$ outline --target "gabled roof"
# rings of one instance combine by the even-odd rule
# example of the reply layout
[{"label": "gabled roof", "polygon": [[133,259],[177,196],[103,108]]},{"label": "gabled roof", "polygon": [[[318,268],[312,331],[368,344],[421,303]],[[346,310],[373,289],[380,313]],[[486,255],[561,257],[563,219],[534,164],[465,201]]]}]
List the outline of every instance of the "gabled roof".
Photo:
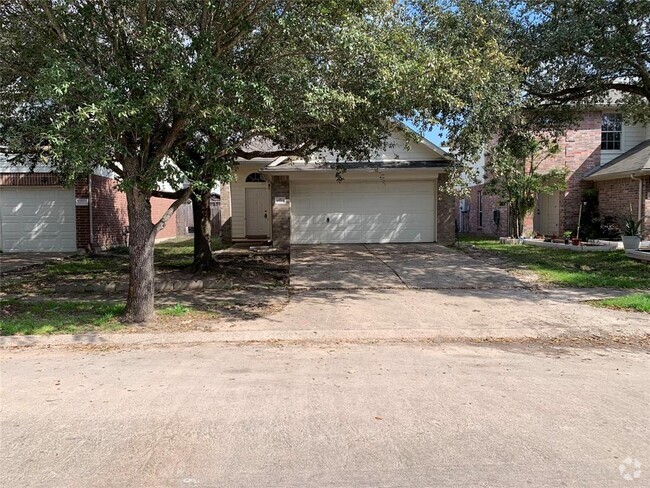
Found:
[{"label": "gabled roof", "polygon": [[289,171],[293,172],[335,170],[344,168],[347,170],[380,170],[413,169],[427,169],[436,168],[441,169],[448,168],[451,164],[449,160],[439,159],[440,160],[418,161],[356,161],[340,163],[321,161],[313,162],[297,161],[287,160],[281,164],[274,166],[269,165],[259,170],[263,173],[280,173]]},{"label": "gabled roof", "polygon": [[584,179],[592,181],[603,180],[609,180],[628,177],[629,176],[650,175],[650,138],[629,150],[602,166],[595,168],[586,174]]}]

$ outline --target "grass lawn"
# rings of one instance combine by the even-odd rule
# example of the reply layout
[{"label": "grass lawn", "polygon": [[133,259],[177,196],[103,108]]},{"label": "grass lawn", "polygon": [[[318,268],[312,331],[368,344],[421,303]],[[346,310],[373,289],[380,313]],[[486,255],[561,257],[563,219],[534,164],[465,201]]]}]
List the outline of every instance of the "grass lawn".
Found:
[{"label": "grass lawn", "polygon": [[522,266],[538,274],[541,280],[552,285],[571,287],[595,287],[641,289],[650,289],[650,265],[627,258],[622,251],[602,252],[574,252],[566,250],[524,245],[511,245],[499,244],[499,239],[473,236],[460,236],[460,247],[466,249],[472,245],[481,253],[496,255],[505,259],[515,265]]},{"label": "grass lawn", "polygon": [[59,333],[70,334],[93,331],[114,331],[124,327],[117,318],[124,310],[124,305],[109,304],[88,302],[62,301],[37,301],[1,300],[0,305],[0,335],[24,335],[61,334]]},{"label": "grass lawn", "polygon": [[650,294],[644,293],[635,294],[614,298],[602,300],[593,303],[594,305],[608,308],[632,310],[642,312],[650,313]]},{"label": "grass lawn", "polygon": [[[101,302],[63,301],[29,301],[14,299],[0,300],[0,335],[36,335],[59,334],[74,334],[88,332],[102,332],[117,331],[127,326],[118,320],[124,309],[124,304],[108,304]],[[178,305],[158,309],[157,314],[163,318],[172,317],[179,317],[187,315],[207,317],[212,315],[201,312],[195,312],[192,308],[177,304]]]}]

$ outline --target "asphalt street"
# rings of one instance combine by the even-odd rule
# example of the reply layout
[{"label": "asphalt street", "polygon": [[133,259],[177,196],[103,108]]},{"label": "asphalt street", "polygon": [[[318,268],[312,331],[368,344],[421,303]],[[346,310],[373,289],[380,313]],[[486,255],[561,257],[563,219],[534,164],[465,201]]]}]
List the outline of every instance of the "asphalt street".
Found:
[{"label": "asphalt street", "polygon": [[261,343],[148,346],[6,349],[1,352],[1,485],[9,487],[375,487],[465,487],[650,486],[649,351],[643,349],[550,347],[515,343],[498,345],[412,343]]}]

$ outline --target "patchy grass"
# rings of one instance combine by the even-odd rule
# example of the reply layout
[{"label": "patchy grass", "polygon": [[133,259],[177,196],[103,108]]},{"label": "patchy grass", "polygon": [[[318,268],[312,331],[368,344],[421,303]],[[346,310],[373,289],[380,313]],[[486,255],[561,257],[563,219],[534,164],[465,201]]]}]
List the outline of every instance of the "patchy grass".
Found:
[{"label": "patchy grass", "polygon": [[[1,288],[3,292],[15,294],[22,293],[47,293],[52,291],[55,284],[63,281],[71,283],[89,281],[102,282],[119,281],[124,280],[128,274],[129,257],[127,248],[112,249],[109,254],[100,254],[96,256],[84,256],[74,257],[58,262],[47,263],[43,267],[25,273],[13,274],[2,278]],[[161,242],[156,245],[154,258],[156,269],[165,273],[175,272],[189,267],[193,261],[193,238],[183,238]],[[213,242],[213,249],[218,250],[228,247],[215,238]]]},{"label": "patchy grass", "polygon": [[15,300],[0,300],[0,335],[18,335],[72,334],[95,331],[114,331],[124,327],[118,320],[118,316],[124,312],[124,305],[110,304],[94,302],[58,301],[21,301]]},{"label": "patchy grass", "polygon": [[185,315],[191,312],[191,308],[184,306],[180,304],[176,304],[176,305],[168,307],[163,308],[158,311],[159,314],[165,316],[170,316],[177,317]]},{"label": "patchy grass", "polygon": [[[155,264],[158,268],[175,269],[182,269],[190,266],[193,262],[193,255],[194,251],[193,244],[193,238],[183,238],[181,239],[175,239],[162,242],[156,245],[154,258]],[[215,236],[212,240],[212,250],[216,251],[230,247],[222,242]]]},{"label": "patchy grass", "polygon": [[567,287],[596,287],[636,289],[650,289],[650,265],[627,258],[622,251],[600,252],[574,252],[566,250],[524,245],[510,245],[500,244],[498,239],[472,236],[461,236],[460,241],[461,249],[476,251],[488,255],[498,256],[515,265],[522,266],[538,274],[541,280],[550,284]]},{"label": "patchy grass", "polygon": [[641,293],[601,300],[592,303],[596,306],[617,309],[631,310],[641,312],[650,313],[650,294],[646,293]]},{"label": "patchy grass", "polygon": [[[179,304],[161,308],[156,311],[157,318],[147,325],[131,325],[120,322],[120,316],[124,313],[125,304],[110,304],[94,301],[57,301],[53,300],[39,301],[20,299],[0,299],[0,335],[32,335],[73,334],[95,332],[111,332],[134,328],[134,330],[182,330],[191,329],[196,321],[219,319],[220,315],[216,310],[203,311]],[[183,321],[177,320],[183,316]]]}]

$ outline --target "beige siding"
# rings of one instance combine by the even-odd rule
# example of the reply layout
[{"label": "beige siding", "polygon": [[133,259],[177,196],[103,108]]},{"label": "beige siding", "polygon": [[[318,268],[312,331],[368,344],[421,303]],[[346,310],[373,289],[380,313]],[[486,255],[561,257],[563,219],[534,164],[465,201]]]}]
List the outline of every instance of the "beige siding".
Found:
[{"label": "beige siding", "polygon": [[[376,161],[392,161],[397,160],[420,161],[428,161],[442,159],[442,157],[425,144],[420,142],[407,142],[404,136],[401,132],[394,132],[392,136],[387,140],[387,146],[385,150],[378,151],[372,156],[371,160]],[[332,161],[336,161],[336,153],[323,151],[314,155],[314,159],[323,159]]]},{"label": "beige siding", "polygon": [[603,165],[625,152],[639,144],[648,138],[648,132],[649,128],[641,124],[632,124],[632,125],[625,123],[623,127],[621,150],[617,151],[601,151],[601,165]]},{"label": "beige siding", "polygon": [[244,182],[247,175],[264,167],[268,163],[241,162],[236,173],[236,180],[230,183],[232,212],[232,239],[238,239],[245,238],[246,234],[245,217],[245,189]]}]

